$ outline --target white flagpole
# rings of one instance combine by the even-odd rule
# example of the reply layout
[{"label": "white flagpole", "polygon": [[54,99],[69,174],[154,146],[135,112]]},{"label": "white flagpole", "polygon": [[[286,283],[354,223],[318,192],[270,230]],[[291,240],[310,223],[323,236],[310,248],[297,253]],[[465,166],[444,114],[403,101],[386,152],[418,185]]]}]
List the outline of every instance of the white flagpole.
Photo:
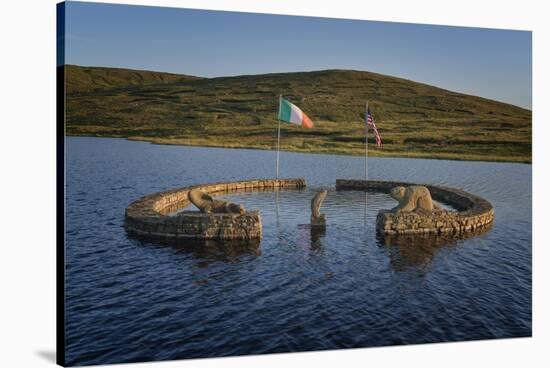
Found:
[{"label": "white flagpole", "polygon": [[365,139],[365,180],[368,180],[368,109],[369,111],[368,104],[368,100],[366,104],[365,117],[365,124],[366,128]]},{"label": "white flagpole", "polygon": [[279,116],[280,116],[281,108],[281,103],[282,95],[280,95],[279,98],[279,103],[278,122],[278,128],[277,147],[277,151],[276,170],[276,177],[278,180],[279,176],[279,161],[280,141],[280,125],[281,127]]}]

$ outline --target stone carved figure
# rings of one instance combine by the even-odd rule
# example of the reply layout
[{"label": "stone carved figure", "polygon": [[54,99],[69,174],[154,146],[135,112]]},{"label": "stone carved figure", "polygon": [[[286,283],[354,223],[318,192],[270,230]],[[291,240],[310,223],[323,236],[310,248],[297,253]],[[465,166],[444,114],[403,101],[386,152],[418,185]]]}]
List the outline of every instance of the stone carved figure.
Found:
[{"label": "stone carved figure", "polygon": [[216,200],[212,198],[209,194],[199,189],[192,189],[188,194],[189,199],[201,212],[206,213],[224,213],[243,214],[245,211],[244,206],[236,204],[229,201]]},{"label": "stone carved figure", "polygon": [[423,186],[411,186],[407,187],[400,186],[392,188],[389,195],[400,203],[390,211],[394,213],[402,212],[423,211],[427,211],[431,212],[435,209],[441,209],[438,205],[433,203],[429,190]]},{"label": "stone carved figure", "polygon": [[327,190],[322,190],[313,197],[311,201],[311,226],[325,226],[326,220],[325,214],[320,214],[320,208],[327,195]]}]

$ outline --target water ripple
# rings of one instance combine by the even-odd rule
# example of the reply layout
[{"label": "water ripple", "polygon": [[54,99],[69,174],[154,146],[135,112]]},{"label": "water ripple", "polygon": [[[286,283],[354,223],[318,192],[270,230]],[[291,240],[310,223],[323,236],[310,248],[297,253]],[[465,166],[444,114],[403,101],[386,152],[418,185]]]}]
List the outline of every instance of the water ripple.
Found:
[{"label": "water ripple", "polygon": [[[205,182],[273,176],[274,152],[159,146],[120,139],[67,138],[66,326],[67,336],[67,360],[70,365],[80,365],[296,351],[524,336],[531,335],[531,165],[399,159],[370,159],[369,164],[371,178],[424,182],[462,188],[490,200],[495,208],[496,222],[489,232],[474,238],[415,244],[388,244],[374,235],[374,223],[378,209],[396,205],[388,195],[333,191],[335,178],[358,177],[363,171],[364,159],[356,157],[281,153],[281,171],[285,177],[305,177],[309,185],[306,190],[226,196],[252,209],[261,209],[265,236],[259,244],[229,247],[160,244],[129,238],[122,227],[125,206],[138,197],[159,190]],[[328,226],[325,233],[312,233],[309,227],[309,200],[320,188],[330,188],[322,210],[327,216]]]}]

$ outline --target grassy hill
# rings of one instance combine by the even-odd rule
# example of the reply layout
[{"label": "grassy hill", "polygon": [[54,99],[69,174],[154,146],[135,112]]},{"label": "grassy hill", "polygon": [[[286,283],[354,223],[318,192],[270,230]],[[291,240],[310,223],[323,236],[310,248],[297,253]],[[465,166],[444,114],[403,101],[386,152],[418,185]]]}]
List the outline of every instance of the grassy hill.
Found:
[{"label": "grassy hill", "polygon": [[[368,100],[382,137],[384,147],[380,149],[370,144],[369,155],[500,161],[531,162],[531,111],[508,104],[458,93],[403,79],[363,71],[333,70],[211,78],[204,78],[164,73],[106,68],[67,66],[67,114],[66,131],[68,135],[122,137],[162,144],[175,144],[272,149],[276,147],[278,98],[279,94],[300,106],[315,123],[315,129],[304,129],[282,123],[281,148],[288,151],[334,153],[364,155],[364,104]],[[368,141],[374,143],[372,134]]]},{"label": "grassy hill", "polygon": [[159,72],[144,71],[114,68],[92,67],[84,67],[69,65],[66,68],[66,89],[68,94],[90,92],[123,87],[153,85],[183,82],[200,78],[198,77]]}]

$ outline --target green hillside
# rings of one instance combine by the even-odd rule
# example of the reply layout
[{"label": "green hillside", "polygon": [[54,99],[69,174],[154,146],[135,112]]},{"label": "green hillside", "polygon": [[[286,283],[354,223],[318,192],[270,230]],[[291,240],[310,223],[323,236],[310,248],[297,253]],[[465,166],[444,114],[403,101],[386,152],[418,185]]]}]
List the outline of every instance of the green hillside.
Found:
[{"label": "green hillside", "polygon": [[69,65],[65,67],[66,69],[66,89],[68,94],[75,93],[90,92],[123,87],[152,85],[182,82],[189,80],[200,79],[197,77],[159,72],[143,71],[115,68],[89,67],[84,67]]},{"label": "green hillside", "polygon": [[[369,154],[376,156],[420,157],[477,160],[531,162],[531,111],[507,104],[478,97],[466,95],[403,79],[363,71],[333,70],[211,78],[200,78],[174,74],[118,69],[69,66],[67,76],[67,135],[123,137],[163,144],[176,144],[273,149],[276,143],[277,114],[279,94],[300,106],[315,123],[315,129],[304,129],[286,124],[282,125],[281,148],[289,151],[334,153],[357,155],[364,154],[364,109],[367,100],[376,120],[384,145],[380,150],[371,144]],[[372,134],[368,139],[374,143]]]}]

